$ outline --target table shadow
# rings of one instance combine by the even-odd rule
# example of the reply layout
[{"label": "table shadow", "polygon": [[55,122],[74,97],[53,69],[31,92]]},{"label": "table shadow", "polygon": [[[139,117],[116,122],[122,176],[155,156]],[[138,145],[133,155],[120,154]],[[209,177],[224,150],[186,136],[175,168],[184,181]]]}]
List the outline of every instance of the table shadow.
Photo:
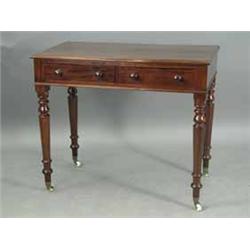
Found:
[{"label": "table shadow", "polygon": [[162,164],[187,173],[191,174],[192,172],[193,171],[189,170],[183,166],[175,162],[169,160],[165,158],[163,158],[151,152],[149,152],[140,148],[137,146],[131,145],[130,143],[126,143],[126,147],[128,148],[132,151],[138,154],[142,155]]}]

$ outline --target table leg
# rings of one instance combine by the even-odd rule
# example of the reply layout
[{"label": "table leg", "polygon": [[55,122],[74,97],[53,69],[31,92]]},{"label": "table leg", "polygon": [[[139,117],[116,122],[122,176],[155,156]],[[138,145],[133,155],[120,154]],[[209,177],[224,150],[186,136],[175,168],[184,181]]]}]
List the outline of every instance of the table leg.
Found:
[{"label": "table leg", "polygon": [[78,103],[77,94],[77,89],[73,87],[69,87],[68,90],[68,100],[69,116],[70,124],[71,136],[70,134],[71,143],[70,147],[72,150],[72,156],[75,166],[80,167],[82,162],[78,161],[78,147],[79,149],[78,140],[77,128],[78,118],[78,112],[77,101]]},{"label": "table leg", "polygon": [[199,202],[200,190],[202,187],[201,180],[200,182],[201,176],[201,167],[203,143],[204,136],[205,122],[205,105],[206,95],[204,94],[194,94],[194,102],[195,110],[194,108],[195,116],[194,114],[193,136],[193,174],[192,172],[193,180],[191,186],[193,189],[193,199],[196,211],[201,211],[202,207]]},{"label": "table leg", "polygon": [[44,86],[36,85],[35,88],[37,95],[39,99],[38,104],[39,102],[39,117],[40,131],[41,137],[42,153],[43,157],[42,161],[43,165],[43,169],[42,171],[44,175],[45,179],[46,188],[50,191],[51,191],[55,190],[51,184],[51,175],[53,171],[52,170],[51,166],[50,145],[50,119],[48,101],[49,91],[50,87],[48,86]]},{"label": "table leg", "polygon": [[213,122],[214,104],[215,98],[214,93],[215,95],[215,78],[213,82],[214,83],[212,83],[208,93],[208,95],[206,103],[206,125],[205,140],[204,144],[203,161],[203,174],[204,176],[208,176],[208,173],[209,161],[211,158],[211,153],[210,155],[211,147],[211,139]]}]

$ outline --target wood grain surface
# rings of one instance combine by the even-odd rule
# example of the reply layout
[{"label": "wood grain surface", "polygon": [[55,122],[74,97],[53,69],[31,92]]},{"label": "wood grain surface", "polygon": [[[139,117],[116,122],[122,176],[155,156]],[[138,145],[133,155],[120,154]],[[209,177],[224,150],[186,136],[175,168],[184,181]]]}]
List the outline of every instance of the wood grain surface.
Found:
[{"label": "wood grain surface", "polygon": [[83,60],[118,61],[149,62],[153,61],[158,62],[166,62],[192,64],[210,64],[216,56],[219,48],[218,46],[182,45],[170,45],[136,44],[110,43],[75,42],[65,42],[43,52],[32,55],[32,58],[63,59]]}]

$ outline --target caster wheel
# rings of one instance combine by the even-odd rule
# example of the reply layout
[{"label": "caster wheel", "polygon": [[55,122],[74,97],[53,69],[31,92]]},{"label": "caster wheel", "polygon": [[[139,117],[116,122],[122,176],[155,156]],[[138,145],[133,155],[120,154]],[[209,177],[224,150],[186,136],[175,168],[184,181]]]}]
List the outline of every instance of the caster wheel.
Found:
[{"label": "caster wheel", "polygon": [[210,163],[206,160],[204,160],[203,165],[203,174],[202,175],[206,177],[210,176],[209,175],[208,170],[208,165]]},{"label": "caster wheel", "polygon": [[54,187],[49,183],[46,183],[46,187],[49,192],[53,192],[54,191]]},{"label": "caster wheel", "polygon": [[74,165],[77,169],[78,168],[82,166],[82,163],[78,160],[76,156],[73,156],[73,159]]},{"label": "caster wheel", "polygon": [[210,176],[209,175],[208,172],[208,168],[203,168],[203,172],[202,175],[206,177]]},{"label": "caster wheel", "polygon": [[201,212],[203,209],[200,203],[198,202],[193,205],[195,205],[195,209],[197,212]]},{"label": "caster wheel", "polygon": [[80,166],[81,168],[82,164],[81,162],[77,160],[78,161],[74,161],[74,163],[75,167],[79,168]]}]

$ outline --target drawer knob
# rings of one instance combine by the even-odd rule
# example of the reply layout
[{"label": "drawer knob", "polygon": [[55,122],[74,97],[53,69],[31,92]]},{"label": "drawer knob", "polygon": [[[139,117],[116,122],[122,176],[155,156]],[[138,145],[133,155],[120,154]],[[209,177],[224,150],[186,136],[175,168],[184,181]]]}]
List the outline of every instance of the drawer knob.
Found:
[{"label": "drawer knob", "polygon": [[104,73],[100,71],[96,71],[95,74],[95,75],[97,79],[101,79],[103,77]]},{"label": "drawer knob", "polygon": [[183,77],[180,75],[176,74],[174,77],[174,81],[175,80],[179,82],[183,81]]},{"label": "drawer knob", "polygon": [[129,76],[130,78],[134,80],[138,80],[139,78],[139,74],[134,72],[135,73],[131,73]]},{"label": "drawer knob", "polygon": [[56,69],[54,72],[56,75],[61,76],[63,75],[63,70],[61,69]]}]

